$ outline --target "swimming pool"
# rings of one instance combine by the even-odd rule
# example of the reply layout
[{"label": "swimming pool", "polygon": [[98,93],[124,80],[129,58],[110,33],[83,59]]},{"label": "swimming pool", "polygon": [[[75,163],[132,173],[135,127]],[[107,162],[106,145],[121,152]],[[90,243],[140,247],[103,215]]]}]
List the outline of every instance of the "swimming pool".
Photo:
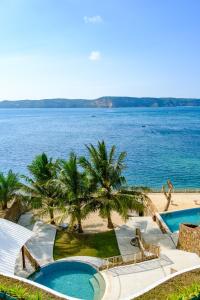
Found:
[{"label": "swimming pool", "polygon": [[105,283],[103,278],[99,272],[95,268],[88,264],[80,262],[70,261],[59,261],[50,264],[42,268],[30,276],[29,279],[34,281],[63,294],[72,297],[80,299],[89,300],[97,300],[101,299],[104,293],[105,287]]},{"label": "swimming pool", "polygon": [[164,213],[160,213],[160,215],[164,222],[170,230],[171,232],[175,232],[179,230],[179,228],[180,224],[185,223],[189,224],[200,225],[200,208],[191,208],[193,209],[188,209],[171,212]]}]

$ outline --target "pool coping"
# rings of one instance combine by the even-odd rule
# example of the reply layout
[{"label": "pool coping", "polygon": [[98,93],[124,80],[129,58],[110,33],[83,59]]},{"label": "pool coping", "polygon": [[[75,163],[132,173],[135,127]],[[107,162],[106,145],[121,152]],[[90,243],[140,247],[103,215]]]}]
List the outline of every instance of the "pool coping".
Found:
[{"label": "pool coping", "polygon": [[[81,260],[81,256],[75,256],[73,257],[68,257],[64,258],[51,262],[48,263],[44,265],[42,265],[41,269],[48,266],[48,265],[61,262],[63,261],[70,262],[78,262],[89,265],[95,269],[100,275],[102,278],[104,282],[104,292],[102,298],[103,299],[106,294],[108,287],[108,281],[106,277],[100,270],[99,272],[99,267],[98,265],[87,260]],[[34,271],[36,272],[31,273],[27,279],[29,282],[34,282],[36,286],[37,285],[42,286],[44,290],[46,289],[52,291],[53,291],[52,294],[54,293],[61,297],[65,298],[63,299],[74,300],[83,300],[80,298],[76,298],[63,294],[60,292],[58,292],[53,289],[49,288],[44,285],[38,283],[29,279],[30,275],[31,276],[38,271]],[[102,265],[104,260],[100,258],[95,257],[91,257],[87,256],[88,259],[98,259],[99,261],[102,260]],[[22,277],[17,277],[20,278]],[[61,296],[62,295],[64,296]]]},{"label": "pool coping", "polygon": [[1,272],[0,274],[6,277],[12,278],[36,287],[41,289],[42,290],[47,292],[55,296],[57,296],[63,299],[70,300],[79,300],[81,299],[71,297],[63,294],[54,290],[43,285],[33,281],[26,278],[21,277],[19,276],[13,275],[9,273],[5,273]]},{"label": "pool coping", "polygon": [[[171,234],[178,233],[179,233],[179,230],[172,232],[162,217],[162,215],[168,214],[171,213],[179,212],[184,211],[193,210],[200,209],[200,207],[196,207],[194,208],[189,208],[177,210],[170,211],[158,212],[155,213],[156,217],[156,221],[157,219],[161,225],[162,228],[160,229],[163,230],[164,228],[165,233]],[[160,227],[160,224],[159,225]]]}]

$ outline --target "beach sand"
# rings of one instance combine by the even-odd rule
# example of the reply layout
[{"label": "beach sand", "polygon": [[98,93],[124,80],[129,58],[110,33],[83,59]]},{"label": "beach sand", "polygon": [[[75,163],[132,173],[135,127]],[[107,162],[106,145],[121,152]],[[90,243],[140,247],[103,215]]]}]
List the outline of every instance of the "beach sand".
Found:
[{"label": "beach sand", "polygon": [[[84,220],[82,222],[83,229],[85,233],[91,233],[104,232],[109,230],[107,227],[107,221],[106,219],[102,219],[97,212],[87,215],[89,216]],[[125,221],[121,218],[119,214],[115,212],[113,212],[111,216],[112,218],[113,223],[115,227],[125,224]],[[57,224],[65,223],[69,223],[69,219],[68,217],[62,218],[62,220],[61,222],[62,213],[58,212],[55,212],[55,219]],[[38,218],[41,219],[45,222],[49,223],[49,215]],[[38,212],[39,211],[35,210],[33,211],[37,219],[38,217],[36,216]]]},{"label": "beach sand", "polygon": [[[169,211],[176,210],[185,209],[189,208],[200,207],[200,193],[173,193],[172,198],[172,203],[169,208]],[[84,233],[92,233],[103,232],[109,230],[107,227],[107,219],[102,219],[97,212],[90,214],[86,219],[82,221]],[[166,203],[166,199],[163,193],[149,193],[148,195],[149,197],[157,208],[160,213],[164,210]],[[118,213],[114,212],[112,214],[112,219],[115,227],[120,226],[125,224],[125,221],[120,217]],[[61,217],[61,212],[55,212],[55,217],[57,224],[62,223],[69,223],[69,218],[65,217],[62,221],[60,221]],[[46,216],[42,218],[45,222],[49,222],[49,218],[50,217]]]},{"label": "beach sand", "polygon": [[[200,207],[200,193],[173,193],[172,196],[172,202],[169,208],[169,211],[185,209]],[[167,201],[163,193],[149,193],[148,196],[152,201],[154,205],[155,205],[159,212],[162,212],[164,209],[167,202]]]}]

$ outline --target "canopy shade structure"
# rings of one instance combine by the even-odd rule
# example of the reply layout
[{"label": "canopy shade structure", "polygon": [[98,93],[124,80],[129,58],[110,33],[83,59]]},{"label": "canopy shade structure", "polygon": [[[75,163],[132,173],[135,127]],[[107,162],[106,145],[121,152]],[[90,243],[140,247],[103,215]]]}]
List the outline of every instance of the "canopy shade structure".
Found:
[{"label": "canopy shade structure", "polygon": [[14,274],[15,267],[15,263],[18,255],[19,255],[20,251],[23,246],[34,234],[33,232],[17,224],[4,219],[0,219],[0,273],[5,274]]}]

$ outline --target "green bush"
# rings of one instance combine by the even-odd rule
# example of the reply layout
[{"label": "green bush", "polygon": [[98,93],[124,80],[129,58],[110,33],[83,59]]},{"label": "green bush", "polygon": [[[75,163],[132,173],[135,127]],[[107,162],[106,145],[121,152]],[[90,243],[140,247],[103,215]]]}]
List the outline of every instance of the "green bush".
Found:
[{"label": "green bush", "polygon": [[190,271],[176,276],[161,284],[157,286],[151,290],[136,298],[138,300],[200,300],[200,269]]},{"label": "green bush", "polygon": [[179,292],[171,294],[168,296],[167,300],[200,300],[200,284],[196,283],[195,283],[188,287],[182,288],[181,288]]},{"label": "green bush", "polygon": [[[14,299],[21,300],[42,300],[43,298],[39,292],[35,292],[37,293],[32,295],[28,294],[30,293],[26,288],[22,287],[18,284],[13,285],[12,287],[4,285],[5,284],[0,284],[0,289],[1,297],[3,296],[3,298],[1,298],[0,299],[6,299],[4,300],[10,299],[10,300]],[[8,296],[10,297],[7,297]]]},{"label": "green bush", "polygon": [[7,300],[56,300],[60,300],[64,298],[60,297],[59,297],[52,294],[27,282],[23,282],[23,281],[5,276],[4,276],[0,274],[0,293],[3,292],[4,294],[4,299],[3,296],[0,296],[0,299]]}]

